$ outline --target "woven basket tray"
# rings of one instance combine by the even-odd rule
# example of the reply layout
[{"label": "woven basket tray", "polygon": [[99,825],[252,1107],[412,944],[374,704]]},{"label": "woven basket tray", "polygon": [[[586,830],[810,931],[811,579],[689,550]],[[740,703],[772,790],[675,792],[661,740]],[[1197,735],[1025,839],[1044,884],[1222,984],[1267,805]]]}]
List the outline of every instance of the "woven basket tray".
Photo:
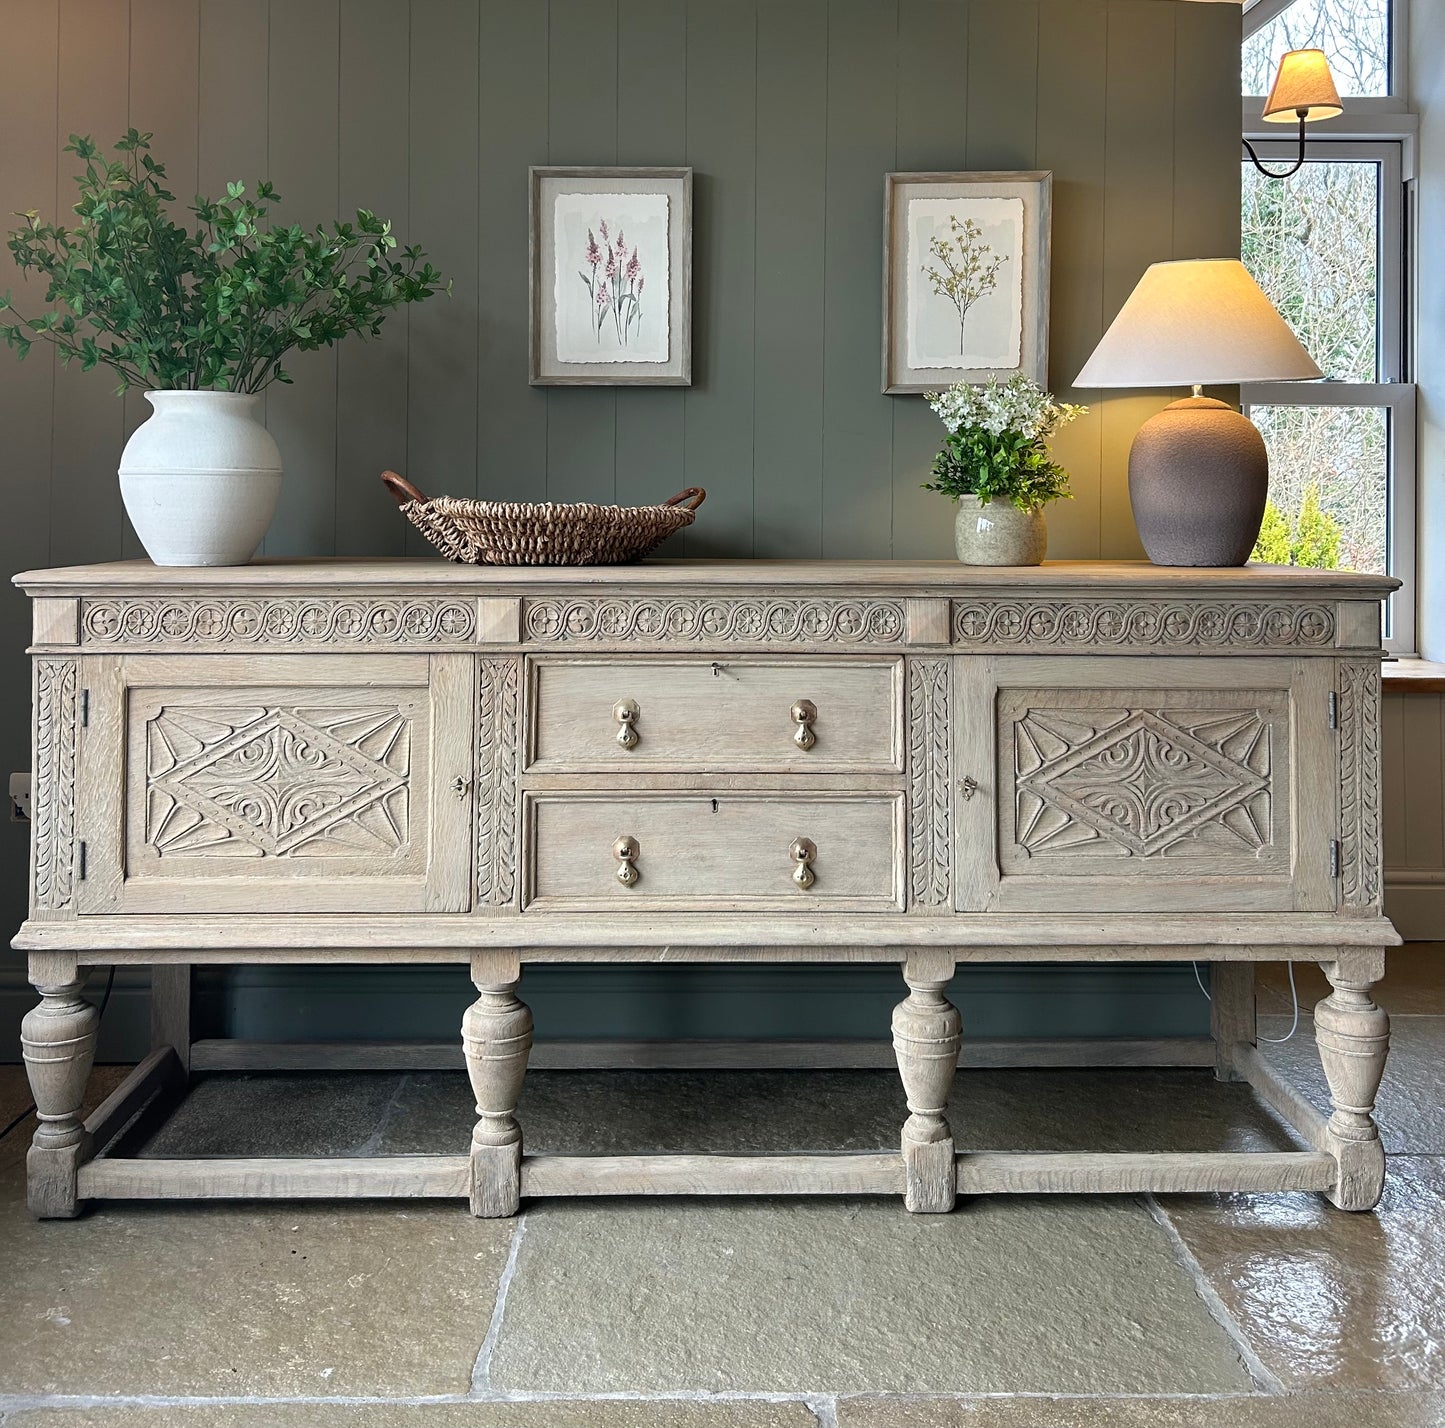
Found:
[{"label": "woven basket tray", "polygon": [[381,479],[397,500],[403,513],[445,557],[460,563],[499,565],[609,565],[639,560],[669,536],[692,523],[706,492],[690,487],[659,506],[624,507],[589,504],[490,502],[447,497],[429,498],[398,474],[386,471]]}]

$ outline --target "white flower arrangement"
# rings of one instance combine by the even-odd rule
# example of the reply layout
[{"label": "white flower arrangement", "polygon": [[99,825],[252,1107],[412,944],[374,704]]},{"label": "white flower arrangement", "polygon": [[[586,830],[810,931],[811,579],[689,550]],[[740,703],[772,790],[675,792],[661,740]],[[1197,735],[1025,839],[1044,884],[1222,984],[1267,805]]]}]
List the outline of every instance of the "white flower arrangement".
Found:
[{"label": "white flower arrangement", "polygon": [[1010,430],[1029,440],[1045,440],[1060,426],[1086,413],[1088,407],[1058,402],[1023,373],[1016,373],[1001,383],[995,378],[981,385],[958,384],[944,392],[927,394],[928,403],[950,433],[956,433],[966,427],[977,427],[995,436]]}]

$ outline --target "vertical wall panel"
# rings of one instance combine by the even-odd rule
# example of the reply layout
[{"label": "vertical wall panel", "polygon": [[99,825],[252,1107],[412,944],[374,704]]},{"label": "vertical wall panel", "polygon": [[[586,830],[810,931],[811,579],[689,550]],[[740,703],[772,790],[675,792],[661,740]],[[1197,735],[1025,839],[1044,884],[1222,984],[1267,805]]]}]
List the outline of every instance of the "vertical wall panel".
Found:
[{"label": "vertical wall panel", "polygon": [[1172,257],[1181,258],[1238,256],[1242,231],[1239,222],[1242,147],[1237,136],[1221,126],[1198,122],[1201,115],[1213,113],[1237,99],[1236,77],[1241,41],[1240,17],[1233,6],[1187,4],[1179,6],[1175,14],[1174,115]]},{"label": "vertical wall panel", "polygon": [[[311,229],[338,217],[339,79],[340,37],[338,0],[272,0],[269,31],[269,130],[268,175],[281,196],[273,218]],[[305,352],[294,350],[281,363],[294,382],[270,388],[267,422],[282,451],[285,472],[277,514],[264,545],[269,555],[321,555],[334,550],[337,446],[337,353],[334,348]]]},{"label": "vertical wall panel", "polygon": [[677,544],[690,555],[753,553],[752,483],[755,307],[756,149],[759,139],[756,109],[757,6],[750,0],[690,0],[688,11],[687,158],[695,169],[694,330],[694,385],[685,396],[685,446],[689,483],[703,486],[709,494],[703,522],[685,531]]},{"label": "vertical wall panel", "polygon": [[240,181],[253,194],[257,180],[268,177],[269,129],[267,85],[257,78],[267,74],[270,45],[270,8],[267,0],[201,0],[199,54],[198,188],[209,198],[224,197],[227,182]]},{"label": "vertical wall panel", "polygon": [[[897,95],[897,166],[900,171],[953,171],[967,168],[969,8],[946,0],[899,0],[897,73],[907,77]],[[942,496],[921,489],[944,435],[943,427],[924,400],[914,397],[892,400],[893,554],[899,558],[946,558],[953,553],[952,517],[955,507]]]},{"label": "vertical wall panel", "polygon": [[[617,72],[618,18],[616,0],[551,0],[549,7],[548,122],[549,162],[556,165],[611,165],[617,163]],[[616,488],[616,391],[609,387],[552,388],[547,395],[548,457],[547,500],[613,502]]]},{"label": "vertical wall panel", "polygon": [[823,556],[830,558],[886,556],[892,552],[892,403],[900,399],[881,395],[881,279],[883,174],[896,169],[897,9],[895,0],[835,0],[829,10],[827,124],[826,211],[820,247],[824,268],[824,395]]},{"label": "vertical wall panel", "polygon": [[[56,372],[50,501],[51,521],[51,559],[58,564],[115,559],[122,555],[125,526],[116,470],[125,435],[124,405],[115,392],[117,377],[106,367],[83,373],[77,363]],[[58,128],[62,145],[72,133],[91,136],[107,156],[127,126],[129,76],[126,62],[129,46],[128,8],[103,0],[63,0],[60,6]],[[72,222],[79,162],[73,154],[60,155],[56,193],[17,207],[37,206],[66,222]]]},{"label": "vertical wall panel", "polygon": [[[154,135],[151,152],[166,169],[169,189],[177,197],[178,221],[189,225],[191,217],[187,211],[198,191],[198,148],[200,0],[130,0],[129,97],[129,125]],[[132,390],[124,397],[124,422],[126,438],[153,410],[140,390]],[[136,559],[145,553],[127,520],[123,527],[123,555]]]},{"label": "vertical wall panel", "polygon": [[[408,12],[393,0],[346,0],[340,12],[338,215],[350,222],[362,207],[391,222],[400,247],[411,242],[408,173],[410,62]],[[382,469],[406,470],[408,310],[404,307],[388,316],[380,340],[348,340],[337,349],[335,551],[341,555],[402,554],[408,526],[377,479]]]},{"label": "vertical wall panel", "polygon": [[[474,496],[478,485],[479,302],[478,298],[479,160],[479,14],[477,5],[460,5],[451,0],[411,0],[409,124],[410,238],[430,252],[434,264],[453,284],[451,296],[433,298],[410,314],[408,353],[408,473],[427,493]],[[407,531],[407,550],[414,553],[432,550],[417,532]]]},{"label": "vertical wall panel", "polygon": [[[0,202],[7,228],[16,222],[9,214],[34,208],[48,215],[53,212],[61,137],[57,132],[59,0],[36,0],[8,14],[0,57]],[[49,483],[56,365],[51,348],[37,344],[22,364],[0,347],[0,429],[5,435],[0,454],[0,477],[10,498],[0,532],[0,556],[5,574],[45,565],[50,557]],[[6,754],[6,770],[29,767],[29,661],[24,654],[30,631],[30,603],[7,582],[0,592],[0,675],[6,695],[0,702],[0,746]],[[26,874],[30,825],[0,819],[1,914],[8,928],[18,926],[26,911]],[[7,249],[0,244],[0,291],[10,291],[20,310],[30,316],[42,310],[43,285],[23,283]]]},{"label": "vertical wall panel", "polygon": [[477,264],[479,313],[478,418],[479,450],[478,496],[488,500],[541,500],[546,498],[548,390],[528,387],[528,168],[548,161],[547,5],[517,5],[514,0],[484,0],[480,11],[479,186]]},{"label": "vertical wall panel", "polygon": [[1038,0],[974,0],[969,9],[968,104],[967,168],[978,170],[1031,170],[1036,164],[1039,19]]},{"label": "vertical wall panel", "polygon": [[[623,165],[682,166],[687,159],[687,10],[678,0],[618,0],[617,161]],[[621,504],[647,504],[666,499],[685,486],[685,390],[680,388],[626,387],[616,391],[615,498]]]},{"label": "vertical wall panel", "polygon": [[769,136],[758,147],[753,410],[754,442],[752,469],[753,553],[760,558],[818,558],[822,551],[823,428],[824,363],[822,262],[806,260],[824,221],[828,18],[825,0],[791,0],[759,7],[757,119],[759,134]]},{"label": "vertical wall panel", "polygon": [[1050,506],[1047,512],[1049,555],[1054,558],[1097,558],[1100,554],[1100,473],[1102,416],[1096,393],[1074,393],[1071,385],[1105,328],[1103,302],[1106,63],[1107,59],[1107,5],[1104,0],[1044,0],[1040,7],[1037,164],[1054,171],[1051,257],[1050,386],[1060,396],[1090,405],[1089,413],[1060,431],[1052,444],[1056,458],[1070,473],[1073,498]]},{"label": "vertical wall panel", "polygon": [[[1174,152],[1174,52],[1176,7],[1151,0],[1111,0],[1108,13],[1108,91],[1106,118],[1104,321],[1110,323],[1149,263],[1173,256]],[[1130,514],[1127,486],[1127,455],[1134,436],[1142,422],[1184,391],[1165,394],[1110,394],[1102,407],[1101,554],[1107,557],[1137,557],[1143,554]]]}]

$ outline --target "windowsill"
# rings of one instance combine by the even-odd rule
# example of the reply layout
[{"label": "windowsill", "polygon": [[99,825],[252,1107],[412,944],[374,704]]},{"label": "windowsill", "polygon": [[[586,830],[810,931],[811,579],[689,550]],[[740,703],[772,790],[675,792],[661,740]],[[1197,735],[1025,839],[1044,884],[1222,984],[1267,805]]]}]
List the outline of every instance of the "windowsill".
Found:
[{"label": "windowsill", "polygon": [[1384,662],[1382,669],[1382,684],[1385,692],[1395,694],[1432,694],[1445,693],[1445,663],[1410,658]]}]

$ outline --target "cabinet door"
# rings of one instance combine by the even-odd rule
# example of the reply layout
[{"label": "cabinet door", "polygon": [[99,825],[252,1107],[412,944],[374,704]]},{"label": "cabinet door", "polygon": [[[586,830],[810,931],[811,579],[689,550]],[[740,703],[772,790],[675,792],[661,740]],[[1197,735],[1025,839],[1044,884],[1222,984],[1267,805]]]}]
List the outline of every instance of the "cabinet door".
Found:
[{"label": "cabinet door", "polygon": [[960,910],[1161,911],[1321,910],[1333,907],[1334,751],[1329,716],[1330,660],[1043,657],[1020,656],[958,660],[959,829],[957,882]]},{"label": "cabinet door", "polygon": [[88,661],[89,726],[82,744],[80,820],[87,853],[79,903],[81,912],[145,913],[465,911],[470,905],[473,667],[469,655],[399,656],[125,656]]}]

